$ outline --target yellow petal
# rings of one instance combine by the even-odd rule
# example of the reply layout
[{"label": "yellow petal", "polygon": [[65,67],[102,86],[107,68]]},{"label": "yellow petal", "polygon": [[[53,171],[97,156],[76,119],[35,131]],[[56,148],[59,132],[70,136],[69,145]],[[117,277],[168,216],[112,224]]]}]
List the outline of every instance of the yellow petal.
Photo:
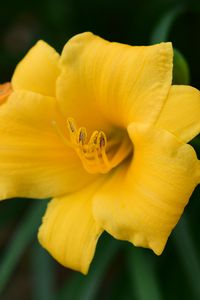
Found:
[{"label": "yellow petal", "polygon": [[23,59],[17,66],[12,79],[12,84],[15,90],[24,90],[36,92],[44,95],[51,96],[55,96],[55,86],[57,77],[59,74],[59,70],[58,65],[59,55],[53,48],[43,41],[39,41],[35,46],[31,48],[31,49]]},{"label": "yellow petal", "polygon": [[192,87],[188,86],[171,86],[169,94],[167,100],[160,115],[156,125],[165,129],[169,131],[175,135],[181,140],[185,142],[189,141],[198,134],[200,133],[200,92],[196,89]]},{"label": "yellow petal", "polygon": [[178,141],[177,138],[170,133],[161,129],[151,129],[148,125],[140,124],[131,124],[128,129],[130,137],[134,145],[134,155],[130,165],[119,168],[116,173],[111,177],[109,182],[94,196],[94,216],[101,226],[116,238],[130,241],[135,245],[150,248],[159,256],[163,250],[169,235],[179,219],[188,200],[199,180],[199,162],[193,149],[190,145],[184,144]]},{"label": "yellow petal", "polygon": [[62,195],[80,188],[90,181],[93,177],[85,172],[81,163],[74,150],[66,146],[62,141],[52,124],[56,116],[55,99],[30,92],[26,92],[18,91],[11,94],[7,101],[1,105],[0,114],[0,187],[0,199],[4,199],[14,197],[21,197],[42,198]]},{"label": "yellow petal", "polygon": [[40,228],[38,238],[43,247],[47,249],[54,258],[63,265],[86,274],[88,271],[89,266],[94,254],[97,242],[102,230],[96,223],[92,215],[92,197],[99,185],[99,182],[95,182],[95,184],[88,186],[82,190],[64,197],[53,199],[48,206],[47,211],[43,219],[43,223]]},{"label": "yellow petal", "polygon": [[171,84],[172,70],[172,48],[171,43],[162,43],[157,45],[142,47],[130,46],[117,43],[111,43],[100,38],[90,33],[84,33],[74,37],[66,44],[62,53],[60,65],[62,73],[57,82],[57,97],[60,104],[65,115],[69,115],[85,126],[90,127],[94,130],[93,126],[101,128],[105,126],[105,121],[113,123],[118,126],[125,126],[131,122],[154,122],[158,115],[161,109]]}]

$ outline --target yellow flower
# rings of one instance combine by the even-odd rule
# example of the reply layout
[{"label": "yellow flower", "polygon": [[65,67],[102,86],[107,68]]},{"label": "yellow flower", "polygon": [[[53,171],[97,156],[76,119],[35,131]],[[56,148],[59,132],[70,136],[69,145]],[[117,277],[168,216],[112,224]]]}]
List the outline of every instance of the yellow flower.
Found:
[{"label": "yellow flower", "polygon": [[93,257],[97,241],[104,229],[118,239],[127,240],[135,245],[150,248],[158,255],[162,252],[172,230],[178,221],[195,187],[200,181],[200,163],[192,147],[186,143],[200,132],[200,92],[189,86],[172,86],[172,59],[173,55],[171,43],[162,43],[157,45],[142,47],[131,46],[108,42],[90,33],[86,33],[75,36],[67,43],[60,57],[51,47],[41,41],[35,45],[17,67],[12,79],[13,91],[0,108],[0,198],[23,197],[41,198],[52,197],[39,232],[39,239],[42,245],[63,265],[87,274],[89,265]]}]

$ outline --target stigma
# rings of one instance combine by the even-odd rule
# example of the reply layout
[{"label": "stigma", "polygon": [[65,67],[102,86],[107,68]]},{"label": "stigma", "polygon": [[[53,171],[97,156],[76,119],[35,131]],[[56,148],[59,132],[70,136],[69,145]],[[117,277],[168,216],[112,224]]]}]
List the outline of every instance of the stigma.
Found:
[{"label": "stigma", "polygon": [[94,130],[90,137],[88,137],[86,128],[84,127],[77,128],[74,119],[68,117],[67,122],[67,126],[69,133],[69,140],[67,144],[71,146],[76,152],[82,162],[83,166],[88,173],[94,174],[99,173],[103,174],[107,173],[125,159],[130,153],[132,149],[132,146],[128,137],[121,139],[114,138],[107,140],[106,134],[102,131]]},{"label": "stigma", "polygon": [[7,82],[8,83],[0,84],[0,104],[4,102],[11,93],[12,92],[12,88],[11,83]]}]

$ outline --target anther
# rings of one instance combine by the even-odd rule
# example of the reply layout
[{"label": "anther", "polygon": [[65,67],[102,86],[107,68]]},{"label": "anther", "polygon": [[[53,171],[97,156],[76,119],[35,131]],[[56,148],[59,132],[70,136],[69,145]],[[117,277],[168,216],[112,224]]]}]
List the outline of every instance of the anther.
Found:
[{"label": "anther", "polygon": [[73,118],[69,118],[67,119],[68,129],[69,129],[71,133],[75,133],[76,132],[76,128],[75,121],[74,122]]},{"label": "anther", "polygon": [[98,143],[100,147],[100,149],[101,149],[105,148],[107,140],[106,139],[106,134],[105,136],[104,132],[101,131],[98,136]]},{"label": "anther", "polygon": [[78,143],[82,144],[83,145],[86,143],[87,135],[86,129],[83,127],[81,127],[78,131]]},{"label": "anther", "polygon": [[97,145],[98,137],[99,132],[98,131],[94,131],[91,136],[89,141],[89,145],[92,146]]}]

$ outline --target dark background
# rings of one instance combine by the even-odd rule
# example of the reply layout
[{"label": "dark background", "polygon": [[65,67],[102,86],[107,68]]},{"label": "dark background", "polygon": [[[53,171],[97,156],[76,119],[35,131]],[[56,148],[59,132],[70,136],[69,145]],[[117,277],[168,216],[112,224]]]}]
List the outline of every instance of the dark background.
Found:
[{"label": "dark background", "polygon": [[163,19],[171,18],[169,29],[169,33],[167,39],[173,42],[174,46],[180,50],[185,56],[190,65],[192,76],[192,84],[194,81],[195,86],[199,86],[198,74],[200,58],[200,35],[199,31],[200,27],[200,0],[167,0],[163,1],[159,0],[110,0],[112,1],[100,0],[93,1],[91,0],[79,1],[69,0],[21,0],[17,1],[1,1],[0,36],[0,57],[1,81],[8,80],[11,76],[16,63],[20,60],[29,48],[39,39],[43,39],[57,49],[60,52],[63,46],[69,38],[78,33],[86,31],[91,31],[96,34],[109,40],[138,45],[147,45],[153,42],[152,35],[155,29],[162,23]]},{"label": "dark background", "polygon": [[[57,264],[38,244],[36,237],[38,227],[47,202],[19,199],[5,201],[0,204],[0,300],[7,300],[94,300],[98,299],[119,300],[179,300],[200,300],[200,238],[199,234],[200,212],[200,192],[197,188],[181,220],[171,236],[164,252],[160,257],[155,256],[150,250],[136,248],[125,242],[116,241],[106,234],[100,239],[95,257],[89,275],[85,277],[75,272],[66,269]],[[87,0],[83,1],[63,0],[20,0],[18,1],[1,1],[0,9],[1,13],[0,22],[0,82],[9,81],[16,65],[32,45],[39,39],[43,39],[60,52],[62,48],[69,38],[78,33],[86,31],[90,31],[109,40],[136,45],[146,45],[161,41],[172,41],[174,46],[183,54],[189,65],[191,78],[190,84],[200,89],[199,71],[200,67],[200,1],[156,0],[134,1],[126,0],[97,1]],[[198,138],[191,143],[197,148],[200,144]]]}]

